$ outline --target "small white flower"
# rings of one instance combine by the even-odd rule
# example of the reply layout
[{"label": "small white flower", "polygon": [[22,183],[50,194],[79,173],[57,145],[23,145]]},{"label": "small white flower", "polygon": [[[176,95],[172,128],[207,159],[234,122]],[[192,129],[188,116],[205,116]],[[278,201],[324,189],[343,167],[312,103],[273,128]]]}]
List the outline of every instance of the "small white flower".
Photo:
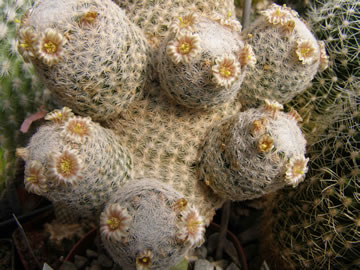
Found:
[{"label": "small white flower", "polygon": [[179,17],[178,20],[170,25],[170,31],[177,33],[186,30],[191,32],[195,31],[194,26],[197,20],[197,16],[195,14],[191,14],[181,17]]},{"label": "small white flower", "polygon": [[123,241],[128,234],[128,230],[132,219],[128,213],[126,208],[121,207],[118,203],[108,205],[100,217],[100,232],[107,240],[112,239],[118,241]]},{"label": "small white flower", "polygon": [[308,170],[307,165],[309,158],[304,159],[306,158],[303,156],[299,156],[301,157],[293,157],[291,158],[286,166],[286,174],[285,176],[286,182],[294,187],[296,187],[299,183],[303,181]]},{"label": "small white flower", "polygon": [[239,21],[233,18],[231,13],[229,11],[226,16],[216,15],[214,16],[214,20],[221,24],[223,26],[231,29],[237,32],[241,32],[242,28],[242,26]]},{"label": "small white flower", "polygon": [[291,9],[286,7],[284,4],[284,6],[280,6],[276,4],[272,4],[269,8],[261,12],[260,13],[265,16],[266,19],[268,23],[276,25],[286,25],[287,21],[292,19],[295,17],[297,17],[297,13]]},{"label": "small white flower", "polygon": [[60,184],[76,184],[77,181],[82,178],[81,173],[82,164],[80,159],[75,151],[67,147],[66,146],[62,153],[55,153],[51,155],[49,165],[49,177],[53,178]]},{"label": "small white flower", "polygon": [[18,33],[18,43],[17,47],[19,52],[22,56],[24,60],[24,61],[28,62],[33,58],[35,57],[35,48],[37,43],[38,37],[38,35],[34,32],[32,28],[28,27],[24,27],[26,28],[21,28]]},{"label": "small white flower", "polygon": [[247,65],[251,67],[254,67],[256,63],[256,58],[252,48],[249,44],[246,44],[242,50],[241,51],[239,55],[239,61],[241,64],[241,66],[245,66]]},{"label": "small white flower", "polygon": [[63,48],[67,40],[63,37],[64,36],[56,31],[56,30],[49,28],[45,30],[45,31],[41,36],[38,44],[37,51],[38,57],[42,60],[44,64],[51,66],[58,63],[61,59],[63,55],[64,51]]},{"label": "small white flower", "polygon": [[188,63],[192,61],[190,60],[199,54],[200,50],[200,40],[198,35],[187,32],[183,32],[185,33],[178,33],[175,38],[175,40],[172,40],[168,43],[167,52],[173,62],[177,64],[181,62],[184,63]]},{"label": "small white flower", "polygon": [[178,223],[178,228],[177,239],[184,242],[187,242],[192,246],[198,247],[203,243],[204,239],[205,228],[203,219],[202,218],[198,212],[196,208],[192,207],[184,212],[181,218],[180,223],[179,225]]},{"label": "small white flower", "polygon": [[90,118],[85,117],[73,116],[65,122],[63,130],[61,133],[62,136],[68,140],[75,143],[84,143],[87,137],[91,136],[91,122]]},{"label": "small white flower", "polygon": [[323,71],[328,68],[329,64],[329,58],[327,54],[326,55],[325,43],[323,41],[319,41],[318,43],[320,48],[320,65],[319,67],[320,71]]},{"label": "small white flower", "polygon": [[235,58],[235,57],[231,55],[227,55],[227,56],[220,57],[215,60],[215,64],[212,68],[213,75],[216,83],[221,86],[225,87],[227,89],[231,88],[232,84],[238,79],[241,73],[241,69],[240,64]]},{"label": "small white flower", "polygon": [[39,162],[35,160],[31,160],[29,165],[26,166],[25,173],[25,181],[24,179],[25,188],[27,191],[38,195],[44,195],[47,191],[48,189],[47,182],[46,178],[43,173],[43,168]]},{"label": "small white flower", "polygon": [[47,120],[51,121],[55,123],[62,123],[66,121],[70,118],[74,116],[71,109],[67,107],[64,107],[60,110],[56,109],[51,112],[50,112],[45,116],[45,120]]},{"label": "small white flower", "polygon": [[142,252],[136,257],[136,270],[151,270],[152,266],[152,262],[153,254],[150,250],[146,250]]},{"label": "small white flower", "polygon": [[312,41],[308,40],[301,40],[297,41],[297,46],[296,53],[298,57],[299,61],[301,61],[303,65],[307,64],[311,64],[317,61],[317,51]]},{"label": "small white flower", "polygon": [[278,102],[274,100],[271,100],[265,99],[265,105],[264,110],[271,113],[272,117],[273,119],[278,111],[283,110],[283,105]]}]

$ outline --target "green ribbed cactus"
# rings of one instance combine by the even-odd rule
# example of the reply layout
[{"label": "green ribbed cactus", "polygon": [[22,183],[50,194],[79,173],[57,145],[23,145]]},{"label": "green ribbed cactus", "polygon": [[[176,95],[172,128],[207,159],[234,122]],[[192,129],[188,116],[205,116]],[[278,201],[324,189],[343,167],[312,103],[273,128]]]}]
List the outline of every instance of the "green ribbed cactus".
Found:
[{"label": "green ribbed cactus", "polygon": [[61,202],[67,205],[76,213],[81,216],[94,217],[101,211],[113,192],[115,192],[131,178],[132,163],[131,158],[126,148],[121,145],[113,131],[104,128],[87,117],[74,116],[69,108],[65,107],[61,110],[55,110],[49,113],[44,117],[51,122],[42,126],[32,137],[27,147],[17,149],[17,154],[25,160],[25,187],[28,191],[45,197],[54,202]]},{"label": "green ribbed cactus", "polygon": [[2,150],[0,159],[2,164],[0,174],[0,193],[3,188],[5,183],[13,180],[16,172],[16,163],[15,151],[18,146],[24,143],[26,136],[20,133],[19,129],[24,119],[30,114],[38,111],[41,105],[45,105],[48,97],[48,93],[45,89],[40,87],[38,80],[33,74],[31,65],[25,63],[17,51],[15,36],[19,24],[19,20],[24,11],[30,6],[30,1],[20,1],[6,0],[0,2],[0,109],[0,147]]},{"label": "green ribbed cactus", "polygon": [[284,190],[278,193],[268,210],[264,220],[265,236],[267,240],[263,249],[275,252],[267,259],[275,265],[286,265],[285,269],[336,269],[358,269],[360,265],[360,174],[360,111],[359,98],[350,100],[356,104],[347,105],[343,108],[345,112],[338,116],[336,121],[322,136],[318,136],[317,141],[309,150],[310,160],[311,165],[305,181],[295,190]]},{"label": "green ribbed cactus", "polygon": [[[322,73],[318,73],[315,77],[310,88],[302,94],[296,97],[289,105],[295,108],[304,119],[303,127],[308,135],[308,139],[311,141],[315,134],[321,132],[332,120],[341,108],[341,104],[347,99],[360,94],[360,57],[359,52],[360,48],[359,44],[360,36],[360,2],[353,0],[332,0],[330,1],[314,1],[312,9],[308,15],[308,21],[318,38],[324,41],[324,46],[329,56],[329,69]],[[334,108],[333,103],[339,104],[339,109]]]}]

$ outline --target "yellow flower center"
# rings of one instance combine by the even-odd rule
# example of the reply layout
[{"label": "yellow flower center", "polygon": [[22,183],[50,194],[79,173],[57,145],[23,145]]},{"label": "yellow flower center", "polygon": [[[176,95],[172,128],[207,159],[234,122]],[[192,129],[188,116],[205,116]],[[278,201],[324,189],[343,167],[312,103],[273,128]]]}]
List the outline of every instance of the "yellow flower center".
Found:
[{"label": "yellow flower center", "polygon": [[26,180],[27,182],[36,183],[38,182],[38,178],[37,175],[33,175],[35,174],[31,175],[27,177],[26,176]]},{"label": "yellow flower center", "polygon": [[60,165],[59,167],[62,174],[67,175],[71,174],[73,167],[72,161],[66,158],[65,158],[63,159],[62,159],[59,165]]},{"label": "yellow flower center", "polygon": [[305,56],[309,56],[311,49],[309,48],[301,48],[300,51],[301,55]]},{"label": "yellow flower center", "polygon": [[189,220],[187,224],[188,232],[191,234],[195,234],[198,229],[199,225],[201,225],[201,222],[196,219],[193,218]]},{"label": "yellow flower center", "polygon": [[146,265],[151,261],[149,257],[144,257],[140,259],[140,261],[141,263]]},{"label": "yellow flower center", "polygon": [[187,42],[184,42],[180,45],[179,50],[181,54],[186,54],[190,52],[191,48],[191,44]]},{"label": "yellow flower center", "polygon": [[57,51],[57,46],[54,42],[50,41],[46,41],[48,42],[44,43],[44,48],[47,53],[52,54],[56,53]]},{"label": "yellow flower center", "polygon": [[279,17],[281,14],[281,10],[278,8],[277,7],[275,14],[275,15]]},{"label": "yellow flower center", "polygon": [[121,223],[119,219],[115,217],[112,217],[106,221],[106,223],[110,229],[111,230],[115,230],[119,228],[121,224]]},{"label": "yellow flower center", "polygon": [[231,69],[225,66],[223,66],[220,68],[220,72],[221,76],[227,78],[231,76],[232,74],[231,70],[229,70]]},{"label": "yellow flower center", "polygon": [[268,152],[272,149],[273,145],[273,139],[267,135],[266,135],[262,137],[259,142],[258,146],[258,150],[261,152]]},{"label": "yellow flower center", "polygon": [[22,43],[19,45],[23,48],[28,48],[31,46],[27,43]]},{"label": "yellow flower center", "polygon": [[303,165],[302,167],[299,163],[299,165],[295,165],[293,169],[293,173],[296,175],[304,175],[305,172],[304,171]]}]

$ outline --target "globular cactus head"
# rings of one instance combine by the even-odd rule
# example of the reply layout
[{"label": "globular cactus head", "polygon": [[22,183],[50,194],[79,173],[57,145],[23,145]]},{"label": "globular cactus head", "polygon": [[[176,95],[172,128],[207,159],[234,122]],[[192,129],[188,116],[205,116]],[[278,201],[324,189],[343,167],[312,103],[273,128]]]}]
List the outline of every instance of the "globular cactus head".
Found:
[{"label": "globular cactus head", "polygon": [[117,140],[116,135],[110,130],[103,128],[98,124],[93,122],[87,117],[74,116],[70,109],[65,108],[51,112],[44,118],[52,123],[43,126],[33,135],[27,147],[17,149],[17,154],[25,160],[25,188],[30,192],[47,197],[50,201],[63,203],[82,216],[88,216],[96,214],[101,211],[111,194],[120,188],[130,178],[132,165],[130,156]]},{"label": "globular cactus head", "polygon": [[[239,33],[241,26],[236,19],[218,16],[213,18],[201,16],[196,14],[189,14],[189,15],[181,17],[170,26],[171,31],[168,37],[163,43],[160,49],[158,63],[159,74],[161,85],[168,95],[178,103],[190,108],[206,108],[224,103],[235,97],[240,87],[245,74],[245,67],[249,64],[255,64],[255,59],[251,47],[245,44],[240,37]],[[217,38],[213,39],[216,34]]]},{"label": "globular cactus head", "polygon": [[281,188],[286,185],[295,186],[304,179],[308,160],[305,156],[305,148],[306,142],[297,123],[296,117],[298,116],[296,112],[285,113],[280,111],[282,105],[276,102],[267,101],[266,105],[259,109],[250,109],[222,121],[213,127],[208,133],[201,154],[199,169],[199,177],[217,193],[224,198],[234,200],[246,200],[256,198]]},{"label": "globular cactus head", "polygon": [[205,225],[202,218],[198,213],[195,207],[190,206],[184,198],[182,194],[176,191],[169,186],[154,179],[137,179],[127,184],[120,190],[112,195],[111,199],[100,216],[100,231],[102,240],[105,247],[112,257],[119,265],[125,269],[166,269],[177,264],[183,257],[190,248],[201,245],[204,240]]},{"label": "globular cactus head", "polygon": [[116,116],[134,100],[140,97],[146,79],[148,67],[148,48],[143,34],[126,16],[124,12],[110,0],[80,0],[66,0],[56,1],[42,0],[36,2],[34,6],[24,14],[18,34],[18,49],[25,61],[31,61],[44,84],[48,87],[63,104],[72,108],[79,114],[98,120]]},{"label": "globular cactus head", "polygon": [[283,104],[288,102],[297,94],[305,90],[318,71],[326,68],[328,63],[328,58],[325,51],[324,44],[316,40],[308,27],[302,20],[295,11],[285,6],[281,6],[274,4],[271,7],[263,11],[258,19],[243,32],[243,36],[252,47],[257,58],[256,65],[249,68],[241,89],[239,93],[242,103],[249,105],[253,105],[261,103],[264,99],[271,99]]}]

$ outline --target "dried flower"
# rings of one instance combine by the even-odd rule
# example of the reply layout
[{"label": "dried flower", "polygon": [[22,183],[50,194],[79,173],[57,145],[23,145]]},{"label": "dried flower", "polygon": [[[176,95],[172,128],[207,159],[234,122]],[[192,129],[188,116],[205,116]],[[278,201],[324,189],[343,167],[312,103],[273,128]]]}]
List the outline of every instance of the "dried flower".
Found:
[{"label": "dried flower", "polygon": [[295,20],[294,20],[288,19],[290,20],[285,21],[282,26],[283,33],[286,35],[290,34],[294,31],[296,24]]},{"label": "dried flower", "polygon": [[25,179],[24,183],[25,185],[25,189],[29,192],[34,193],[38,195],[42,195],[47,192],[48,187],[46,179],[43,173],[43,168],[39,162],[35,160],[34,160],[30,162],[30,164],[26,167],[25,174]]},{"label": "dried flower", "polygon": [[63,131],[61,133],[62,136],[72,142],[77,143],[83,143],[88,136],[89,138],[91,131],[91,127],[90,129],[91,122],[90,118],[74,116],[65,122]]},{"label": "dried flower", "polygon": [[216,59],[215,64],[212,68],[213,73],[214,77],[215,80],[218,85],[223,86],[227,89],[229,89],[235,81],[239,78],[241,71],[240,63],[236,60],[234,56],[230,55],[228,55]]},{"label": "dried flower", "polygon": [[277,25],[277,24],[284,25],[286,24],[288,20],[293,18],[297,13],[290,9],[285,6],[280,6],[276,4],[272,4],[269,8],[261,12],[261,14],[265,16],[267,21],[272,24]]},{"label": "dried flower", "polygon": [[71,109],[67,107],[64,107],[60,110],[56,109],[51,112],[50,112],[45,116],[45,120],[53,121],[55,123],[59,123],[59,124],[66,121],[70,118],[74,116]]},{"label": "dried flower", "polygon": [[256,58],[252,48],[249,44],[246,44],[242,50],[241,51],[239,55],[239,61],[242,67],[247,65],[253,67],[255,66],[256,62]]},{"label": "dried flower", "polygon": [[301,61],[304,65],[307,64],[311,64],[317,60],[317,51],[312,41],[308,40],[301,40],[297,41],[297,46],[296,53],[298,57],[299,61]]},{"label": "dried flower", "polygon": [[179,224],[178,227],[179,230],[177,234],[177,238],[178,240],[190,243],[191,246],[199,246],[203,243],[204,239],[205,226],[202,218],[194,207],[190,207],[182,216]]},{"label": "dried flower", "polygon": [[81,179],[81,169],[82,165],[80,160],[76,152],[71,149],[66,147],[62,153],[56,153],[51,156],[51,160],[49,164],[49,176],[53,178],[60,183],[69,184],[75,184],[78,179]]},{"label": "dried flower", "polygon": [[17,148],[16,151],[16,156],[21,158],[26,161],[27,159],[28,161],[29,156],[29,152],[27,148]]},{"label": "dried flower", "polygon": [[177,34],[175,40],[172,40],[168,43],[167,52],[173,62],[177,64],[181,62],[184,63],[189,63],[193,57],[195,57],[200,51],[200,40],[198,35],[187,32],[185,33],[181,33]]},{"label": "dried flower", "polygon": [[19,52],[22,56],[25,62],[29,62],[31,59],[35,57],[35,49],[38,37],[38,35],[34,32],[32,28],[28,27],[26,27],[20,29],[18,35],[19,38],[18,43],[18,50]]},{"label": "dried flower", "polygon": [[264,110],[271,113],[272,117],[273,118],[274,118],[277,112],[281,110],[283,110],[283,105],[276,101],[272,100],[265,99],[265,105]]},{"label": "dried flower", "polygon": [[227,27],[235,31],[239,32],[242,30],[242,26],[238,20],[232,18],[232,15],[229,11],[225,17],[224,16],[216,15],[218,16],[214,17],[214,20],[221,24],[222,26]]},{"label": "dried flower", "polygon": [[286,166],[286,174],[285,178],[288,184],[293,186],[294,187],[295,187],[301,182],[304,180],[306,172],[308,171],[307,164],[309,160],[309,158],[304,159],[306,158],[303,156],[299,157],[293,157],[291,158]]},{"label": "dried flower", "polygon": [[274,146],[273,141],[273,139],[267,134],[263,134],[265,135],[261,136],[258,142],[257,148],[259,152],[264,153],[266,153],[272,150]]},{"label": "dried flower", "polygon": [[40,41],[38,45],[38,50],[37,48],[39,58],[43,61],[44,64],[51,66],[59,62],[63,54],[63,48],[66,42],[66,39],[59,33],[56,30],[49,28],[45,30],[45,31],[41,36]]},{"label": "dried flower", "polygon": [[326,55],[325,44],[323,41],[319,41],[318,43],[320,48],[320,65],[319,67],[320,71],[323,71],[328,68],[329,64],[329,58],[327,54]]},{"label": "dried flower", "polygon": [[95,11],[88,11],[82,15],[80,19],[80,24],[83,25],[89,25],[87,26],[94,24],[94,23],[98,16],[98,13]]},{"label": "dried flower", "polygon": [[131,216],[128,214],[127,209],[122,207],[118,204],[110,204],[100,216],[100,231],[103,236],[107,239],[113,239],[119,241],[123,241],[127,235],[131,220],[132,220]]},{"label": "dried flower", "polygon": [[251,127],[251,131],[250,131],[253,136],[264,133],[266,129],[265,124],[266,126],[267,120],[266,118],[260,118],[262,119],[257,119],[253,121]]},{"label": "dried flower", "polygon": [[150,270],[152,265],[152,262],[153,254],[150,250],[146,250],[142,252],[136,257],[136,269],[139,270]]},{"label": "dried flower", "polygon": [[179,213],[185,210],[187,206],[188,203],[186,199],[184,198],[182,198],[180,199],[175,202],[173,207],[176,212]]},{"label": "dried flower", "polygon": [[196,23],[197,17],[195,14],[191,14],[183,17],[179,17],[177,21],[170,26],[170,31],[177,33],[185,30],[193,32],[194,30],[194,24]]},{"label": "dried flower", "polygon": [[293,108],[291,108],[289,112],[287,114],[290,118],[294,119],[299,123],[303,121],[303,120],[299,113]]}]

